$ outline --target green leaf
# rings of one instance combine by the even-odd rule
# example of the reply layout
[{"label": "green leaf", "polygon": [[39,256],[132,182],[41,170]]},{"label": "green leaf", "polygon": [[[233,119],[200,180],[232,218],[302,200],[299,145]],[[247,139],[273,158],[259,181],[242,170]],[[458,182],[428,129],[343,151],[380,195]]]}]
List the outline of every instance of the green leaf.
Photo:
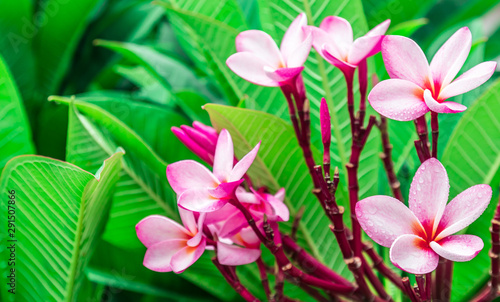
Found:
[{"label": "green leaf", "polygon": [[[71,164],[43,157],[33,156],[22,156],[12,159],[3,171],[0,183],[0,190],[5,196],[0,203],[4,209],[8,208],[15,211],[15,220],[10,217],[15,226],[15,231],[2,234],[1,256],[2,296],[6,301],[50,301],[76,301],[85,277],[83,271],[90,259],[107,220],[112,193],[119,176],[123,151],[118,150],[113,156],[106,160],[95,176]],[[15,267],[6,265],[10,251],[5,247],[15,244],[16,295],[11,295],[6,289],[8,270]],[[7,226],[7,215],[1,215],[0,222]],[[16,200],[12,205],[10,200]]]},{"label": "green leaf", "polygon": [[[286,191],[286,202],[292,217],[302,205],[307,209],[301,221],[302,245],[309,250],[321,261],[341,273],[346,273],[346,268],[334,237],[329,228],[329,224],[321,206],[312,193],[313,184],[303,157],[302,152],[296,140],[294,132],[291,126],[282,120],[272,115],[256,111],[225,106],[209,104],[204,107],[209,112],[213,125],[218,129],[226,128],[231,134],[234,142],[236,156],[240,158],[249,151],[261,140],[261,145],[258,155],[249,171],[249,175],[254,182],[256,187],[265,186],[275,193],[279,188],[284,187]],[[320,155],[317,150],[313,148],[314,156],[318,159]]]},{"label": "green leaf", "polygon": [[11,158],[18,155],[35,153],[32,141],[30,128],[21,98],[14,80],[2,57],[0,57],[0,171]]},{"label": "green leaf", "polygon": [[430,8],[435,4],[436,0],[410,1],[388,0],[381,0],[377,1],[369,0],[362,0],[368,24],[371,28],[388,19],[390,19],[393,26],[412,19],[424,17]]},{"label": "green leaf", "polygon": [[37,15],[38,17],[33,19],[38,23],[37,33],[34,38],[34,46],[36,50],[38,79],[40,80],[40,92],[43,97],[51,93],[55,93],[69,67],[74,50],[75,51],[90,16],[99,0],[90,0],[86,1],[72,0],[63,1],[57,0],[49,0],[43,2]]},{"label": "green leaf", "polygon": [[[489,184],[495,193],[500,183],[500,81],[497,81],[475,104],[468,109],[456,127],[443,154],[441,161],[446,168],[450,179],[450,199],[466,189],[477,184]],[[480,236],[485,244],[484,249],[471,262],[456,263],[454,271],[452,301],[467,301],[485,282],[488,276],[489,258],[487,252],[491,246],[489,228],[493,213],[497,203],[497,198],[491,200],[490,205],[483,215],[465,230],[466,233]]]},{"label": "green leaf", "polygon": [[[163,215],[175,220],[179,221],[175,194],[168,185],[165,174],[167,164],[145,141],[138,133],[145,134],[150,131],[149,137],[157,142],[157,146],[162,146],[166,140],[154,131],[148,130],[149,125],[146,119],[139,119],[135,122],[133,117],[150,116],[150,122],[153,126],[160,123],[160,114],[153,109],[147,110],[147,105],[139,103],[135,104],[129,103],[129,108],[134,114],[129,117],[123,115],[122,119],[138,130],[133,130],[126,124],[108,111],[103,108],[113,111],[117,115],[127,111],[122,109],[116,100],[93,100],[94,104],[85,102],[80,99],[73,100],[61,97],[51,97],[56,102],[75,106],[70,108],[67,155],[67,160],[91,170],[96,168],[95,162],[108,153],[117,146],[122,146],[127,153],[123,160],[123,172],[117,185],[110,214],[110,218],[103,236],[104,240],[122,249],[140,249],[144,253],[145,249],[138,239],[135,232],[135,225],[142,219],[151,214]],[[233,298],[228,293],[229,287],[209,259],[207,254],[193,266],[182,274],[181,276],[210,292],[219,298],[225,300]],[[253,273],[249,273],[245,268],[241,268],[252,282],[257,283]],[[180,147],[169,148],[168,152],[183,150]],[[129,269],[127,264],[124,268]],[[169,131],[167,126],[165,131]]]}]

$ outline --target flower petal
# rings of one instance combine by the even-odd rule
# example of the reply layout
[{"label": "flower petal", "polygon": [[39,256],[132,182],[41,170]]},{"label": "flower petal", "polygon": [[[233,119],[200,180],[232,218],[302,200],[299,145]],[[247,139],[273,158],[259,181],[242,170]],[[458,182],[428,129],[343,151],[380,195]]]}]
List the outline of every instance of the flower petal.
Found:
[{"label": "flower petal", "polygon": [[244,203],[255,204],[260,204],[259,198],[256,196],[254,192],[248,192],[242,187],[240,187],[236,189],[236,196],[240,202]]},{"label": "flower petal", "polygon": [[240,232],[241,230],[242,229],[248,226],[248,223],[243,214],[239,211],[235,212],[232,216],[228,217],[227,217],[218,234],[220,238],[229,238]]},{"label": "flower petal", "polygon": [[377,243],[383,246],[390,247],[396,238],[402,235],[409,234],[422,234],[422,227],[413,213],[402,203],[398,200],[392,197],[379,195],[380,196],[372,196],[359,201],[356,205],[355,213],[361,226],[368,236]]},{"label": "flower petal", "polygon": [[152,215],[143,219],[136,225],[136,229],[137,235],[140,241],[148,248],[153,245],[162,241],[176,239],[181,239],[188,240],[190,237],[188,231],[183,227],[176,222],[166,217],[158,215]]},{"label": "flower petal", "polygon": [[440,256],[449,260],[459,262],[468,261],[474,258],[483,248],[484,244],[481,238],[473,235],[452,235],[454,236],[449,236],[437,242],[434,241],[430,243],[430,247]]},{"label": "flower petal", "polygon": [[168,165],[167,168],[166,173],[168,181],[172,188],[178,195],[189,189],[196,188],[202,188],[217,187],[219,182],[211,172],[201,164],[192,160],[184,160]]},{"label": "flower petal", "polygon": [[374,109],[379,113],[391,119],[402,121],[408,121],[413,120],[425,114],[429,110],[422,98],[422,89],[417,85],[407,80],[395,79],[390,79],[381,82],[372,89],[368,97],[369,102]]},{"label": "flower petal", "polygon": [[401,79],[410,81],[418,85],[423,88],[429,83],[430,69],[425,55],[419,46],[412,40],[408,38],[400,36],[387,36],[382,40],[381,50],[386,69],[391,78]]},{"label": "flower petal", "polygon": [[191,211],[200,212],[212,212],[217,210],[223,207],[227,203],[227,199],[221,199],[211,196],[207,189],[193,189],[183,192],[178,198],[178,205],[183,208]]},{"label": "flower petal", "polygon": [[359,38],[355,40],[349,52],[348,58],[348,62],[353,65],[357,65],[363,60],[369,57],[374,55],[380,51],[381,47],[381,43],[384,37],[385,36],[365,36]]},{"label": "flower petal", "polygon": [[261,142],[259,142],[256,146],[239,161],[234,167],[230,173],[230,175],[228,181],[235,181],[240,180],[250,167],[252,164],[257,154],[260,147]]},{"label": "flower petal", "polygon": [[390,25],[391,21],[390,19],[387,19],[370,30],[365,36],[378,36],[385,35]]},{"label": "flower petal", "polygon": [[239,185],[245,180],[241,179],[240,180],[231,182],[221,183],[217,188],[209,190],[209,194],[214,198],[222,199],[226,199],[233,198],[236,190],[239,186]]},{"label": "flower petal", "polygon": [[428,245],[421,237],[409,234],[410,235],[402,235],[395,240],[390,249],[390,258],[392,263],[399,268],[407,272],[415,274],[425,274],[433,271],[437,266],[439,261],[439,257]]},{"label": "flower petal", "polygon": [[181,250],[186,247],[186,240],[168,240],[166,241],[162,241],[152,245],[147,249],[144,259],[143,264],[146,267],[151,270],[159,272],[168,272],[172,271],[171,262],[172,258],[175,254]]},{"label": "flower petal", "polygon": [[275,70],[265,67],[265,71],[268,77],[277,82],[281,85],[288,82],[293,79],[299,74],[301,73],[304,68],[303,66],[299,66],[301,67],[287,68],[280,68]]},{"label": "flower petal", "polygon": [[214,160],[213,172],[216,178],[221,182],[227,181],[230,175],[233,168],[233,161],[234,155],[232,137],[226,129],[222,129],[219,135]]},{"label": "flower petal", "polygon": [[492,196],[492,190],[489,185],[481,184],[469,188],[458,195],[447,205],[442,216],[437,233],[438,234],[436,240],[449,236],[465,228],[477,219],[485,210],[489,204]]},{"label": "flower petal", "polygon": [[434,83],[440,85],[439,87],[443,87],[451,83],[462,67],[471,49],[472,36],[470,31],[467,27],[463,27],[453,34],[441,47],[434,56],[431,62],[430,67]]},{"label": "flower petal", "polygon": [[178,209],[181,220],[185,228],[191,232],[191,234],[195,234],[199,231],[198,230],[195,217],[193,212],[184,209],[179,207]]},{"label": "flower petal", "polygon": [[271,206],[273,208],[274,214],[278,219],[279,217],[278,221],[288,221],[290,216],[288,207],[287,207],[283,201],[269,194],[267,196],[267,201]]},{"label": "flower petal", "polygon": [[241,53],[236,53],[230,56],[226,61],[227,66],[235,73],[242,78],[248,81],[257,85],[271,87],[276,87],[280,86],[279,83],[269,78],[264,69],[268,64],[264,61],[258,57],[251,53],[247,52],[239,52]]},{"label": "flower petal", "polygon": [[331,64],[338,68],[346,75],[352,76],[356,67],[356,66],[347,62],[347,55],[343,58],[340,57],[335,55],[332,48],[330,44],[325,44],[320,52],[325,60]]},{"label": "flower petal", "polygon": [[182,272],[190,266],[200,258],[204,251],[206,246],[206,240],[207,239],[203,238],[200,243],[197,247],[193,247],[187,246],[179,251],[175,254],[173,256],[171,260],[171,267],[174,272],[178,274]]},{"label": "flower petal", "polygon": [[[307,25],[307,18],[305,13],[300,13],[296,18],[291,24],[285,33],[280,46],[281,53],[285,62],[287,67],[297,67],[302,65],[305,61],[310,50],[312,42],[312,38],[310,32],[302,29]],[[309,41],[308,42],[304,44],[305,41]]]},{"label": "flower petal", "polygon": [[466,111],[467,107],[461,104],[454,102],[449,101],[445,101],[440,103],[435,100],[432,96],[432,94],[430,90],[426,89],[424,92],[424,99],[427,106],[431,111],[439,113],[456,113]]},{"label": "flower petal", "polygon": [[439,99],[443,100],[451,97],[465,93],[474,89],[486,82],[493,74],[497,66],[497,62],[491,61],[487,61],[479,64],[465,72],[451,83],[442,89],[439,95]]},{"label": "flower petal", "polygon": [[446,170],[440,162],[434,158],[430,158],[423,163],[418,169],[412,181],[409,196],[409,209],[413,212],[425,229],[428,235],[436,230],[445,209],[448,200],[449,188],[449,181]]},{"label": "flower petal", "polygon": [[240,33],[236,38],[236,48],[238,52],[247,52],[251,53],[265,62],[269,66],[274,68],[278,68],[284,64],[280,51],[275,42],[270,35],[262,31],[258,30],[248,30]]},{"label": "flower petal", "polygon": [[235,266],[248,264],[254,262],[260,257],[261,253],[260,249],[244,248],[219,242],[217,244],[217,257],[220,263],[223,265]]},{"label": "flower petal", "polygon": [[330,41],[329,44],[334,44],[341,54],[345,56],[348,52],[353,42],[353,31],[350,23],[346,19],[336,16],[330,16],[325,18],[324,19],[319,28],[327,33]]}]

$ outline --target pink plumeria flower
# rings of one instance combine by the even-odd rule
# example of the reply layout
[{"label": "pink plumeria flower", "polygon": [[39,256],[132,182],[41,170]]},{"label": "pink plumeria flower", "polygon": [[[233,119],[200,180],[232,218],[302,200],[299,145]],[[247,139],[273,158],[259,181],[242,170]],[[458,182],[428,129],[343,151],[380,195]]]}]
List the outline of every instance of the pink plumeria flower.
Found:
[{"label": "pink plumeria flower", "polygon": [[213,173],[198,162],[190,160],[180,161],[167,166],[167,178],[171,186],[178,196],[178,205],[185,209],[197,212],[210,212],[218,210],[224,206],[230,198],[234,198],[234,192],[241,183],[244,175],[253,162],[257,154],[260,144],[258,144],[233,167],[233,161],[234,155],[232,139],[228,131],[223,129],[219,135],[215,152],[213,168]]},{"label": "pink plumeria flower", "polygon": [[200,214],[197,224],[194,213],[179,208],[179,211],[183,225],[181,225],[174,221],[166,217],[158,215],[152,215],[145,218],[136,225],[136,229],[137,235],[140,240],[147,248],[143,264],[148,269],[159,272],[170,272],[181,273],[199,259],[205,250],[206,244],[206,239],[201,231],[205,214]]},{"label": "pink plumeria flower", "polygon": [[452,235],[468,226],[482,214],[489,204],[492,194],[491,186],[482,184],[471,187],[456,196],[451,202],[447,204],[449,189],[449,180],[445,169],[437,159],[431,158],[423,163],[416,173],[411,185],[409,197],[409,209],[398,200],[388,196],[376,196],[365,198],[356,204],[356,215],[361,226],[370,238],[382,246],[390,247],[390,258],[394,265],[410,273],[417,274],[425,274],[431,272],[437,267],[440,256],[453,261],[468,261],[474,258],[482,249],[484,245],[482,239],[473,235]]},{"label": "pink plumeria flower", "polygon": [[418,45],[410,39],[400,36],[387,36],[382,43],[382,54],[386,68],[391,79],[383,81],[375,86],[368,97],[369,102],[376,111],[389,118],[400,121],[406,121],[413,120],[430,111],[438,113],[455,113],[464,111],[467,107],[461,104],[446,100],[450,98],[467,92],[485,83],[492,75],[496,68],[497,62],[483,62],[470,69],[454,80],[466,60],[471,48],[472,35],[467,27],[463,27],[448,39],[437,52],[429,65],[425,55]]},{"label": "pink plumeria flower", "polygon": [[307,28],[307,16],[302,12],[291,24],[284,36],[279,50],[273,38],[263,31],[255,30],[251,30],[245,31],[239,34],[236,39],[236,48],[238,52],[232,55],[227,59],[226,63],[231,70],[244,79],[252,83],[263,86],[276,87],[283,86],[298,75],[303,69],[303,65],[307,58],[312,45],[312,37],[310,32]]},{"label": "pink plumeria flower", "polygon": [[366,35],[355,40],[353,38],[353,31],[349,22],[343,18],[335,16],[329,16],[323,20],[319,28],[310,26],[313,34],[313,46],[323,58],[331,64],[338,68],[346,75],[351,75],[360,63],[369,57],[379,52],[381,42],[390,24],[390,20],[386,20],[369,31]]}]

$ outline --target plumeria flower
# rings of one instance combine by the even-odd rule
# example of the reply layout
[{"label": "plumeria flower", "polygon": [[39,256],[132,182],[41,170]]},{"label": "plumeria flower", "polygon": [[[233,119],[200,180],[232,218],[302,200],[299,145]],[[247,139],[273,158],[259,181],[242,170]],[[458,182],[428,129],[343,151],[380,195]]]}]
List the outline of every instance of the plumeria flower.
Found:
[{"label": "plumeria flower", "polygon": [[398,200],[388,196],[376,196],[365,198],[356,204],[356,215],[361,226],[370,238],[382,246],[390,247],[390,258],[394,265],[410,273],[417,274],[425,274],[434,270],[438,266],[439,256],[454,261],[468,261],[474,258],[482,249],[484,245],[482,239],[473,235],[452,235],[468,226],[480,216],[488,206],[492,195],[491,187],[483,184],[471,187],[456,196],[451,202],[447,204],[449,189],[449,180],[445,169],[437,159],[431,158],[423,163],[416,173],[411,185],[409,197],[409,209]]},{"label": "plumeria flower", "polygon": [[251,30],[245,31],[239,34],[236,39],[236,48],[238,52],[232,55],[227,59],[226,63],[231,70],[244,79],[255,84],[263,86],[276,87],[284,85],[297,76],[303,69],[303,65],[306,60],[312,46],[312,37],[310,32],[307,27],[307,16],[302,12],[290,25],[283,38],[279,49],[270,35],[262,31],[256,30]]},{"label": "plumeria flower", "polygon": [[234,194],[237,187],[241,184],[243,176],[254,161],[258,151],[260,143],[237,163],[233,166],[233,161],[234,155],[232,139],[228,131],[223,129],[219,135],[215,152],[213,167],[213,173],[198,162],[190,160],[181,161],[168,165],[166,173],[168,181],[173,189],[178,195],[178,205],[185,209],[197,212],[210,212],[215,211],[223,207]]},{"label": "plumeria flower", "polygon": [[197,223],[193,212],[179,208],[179,211],[183,225],[181,225],[174,221],[166,217],[158,215],[149,216],[140,221],[136,226],[137,235],[140,240],[147,248],[143,264],[149,269],[159,272],[170,272],[181,273],[199,259],[205,250],[206,244],[206,239],[201,231],[203,224],[205,214],[200,215]]},{"label": "plumeria flower", "polygon": [[360,63],[369,57],[379,52],[381,42],[390,24],[390,20],[386,20],[369,31],[366,35],[355,40],[353,38],[353,31],[349,22],[343,18],[336,16],[329,16],[323,20],[319,28],[310,26],[313,34],[313,46],[323,58],[331,64],[338,68],[346,75],[351,75]]},{"label": "plumeria flower", "polygon": [[467,92],[485,83],[492,75],[496,68],[497,62],[483,62],[470,69],[454,80],[466,60],[471,48],[472,37],[470,31],[467,27],[463,27],[448,39],[435,55],[429,65],[424,53],[416,43],[410,39],[400,36],[387,36],[382,43],[382,54],[386,68],[391,79],[383,81],[375,86],[368,97],[369,102],[376,111],[385,116],[394,120],[405,121],[413,120],[430,111],[438,113],[455,113],[464,111],[467,107],[461,104],[446,100],[450,98]]}]

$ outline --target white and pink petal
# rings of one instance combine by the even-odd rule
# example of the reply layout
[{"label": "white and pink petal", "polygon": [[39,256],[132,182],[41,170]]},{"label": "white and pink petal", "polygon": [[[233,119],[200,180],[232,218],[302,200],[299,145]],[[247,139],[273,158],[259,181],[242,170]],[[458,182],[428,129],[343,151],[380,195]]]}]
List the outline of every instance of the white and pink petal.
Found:
[{"label": "white and pink petal", "polygon": [[372,89],[368,97],[369,102],[375,111],[388,118],[400,121],[408,121],[413,120],[425,114],[429,110],[422,98],[423,90],[416,84],[407,80],[395,79],[391,79],[380,82]]},{"label": "white and pink petal", "polygon": [[176,222],[166,217],[158,215],[151,215],[141,220],[136,226],[136,232],[139,239],[147,248],[153,245],[162,241],[168,240],[179,239],[188,240],[190,236],[189,232],[183,227]]},{"label": "white and pink petal", "polygon": [[414,234],[423,235],[423,229],[415,215],[402,203],[398,200],[388,196],[379,195],[369,197],[359,201],[356,205],[355,212],[360,225],[370,238],[379,244],[386,247],[390,247],[393,243],[395,239],[402,235],[409,234]]},{"label": "white and pink petal", "polygon": [[437,266],[439,261],[439,257],[420,236],[409,234],[407,235],[402,235],[395,240],[390,249],[390,259],[393,264],[404,271],[415,274],[425,274],[433,271]]},{"label": "white and pink petal", "polygon": [[459,262],[468,261],[474,258],[483,248],[484,244],[481,238],[477,236],[471,235],[453,235],[445,238],[437,242],[434,241],[430,243],[430,247],[440,256],[449,260]]},{"label": "white and pink petal", "polygon": [[168,181],[172,188],[178,195],[189,189],[196,188],[207,188],[209,187],[216,188],[219,182],[211,172],[201,164],[192,160],[184,160],[168,165],[167,168],[166,173]]},{"label": "white and pink petal", "polygon": [[260,257],[261,253],[260,249],[244,248],[219,242],[217,244],[217,257],[220,263],[223,265],[235,266],[248,264],[254,262]]}]

